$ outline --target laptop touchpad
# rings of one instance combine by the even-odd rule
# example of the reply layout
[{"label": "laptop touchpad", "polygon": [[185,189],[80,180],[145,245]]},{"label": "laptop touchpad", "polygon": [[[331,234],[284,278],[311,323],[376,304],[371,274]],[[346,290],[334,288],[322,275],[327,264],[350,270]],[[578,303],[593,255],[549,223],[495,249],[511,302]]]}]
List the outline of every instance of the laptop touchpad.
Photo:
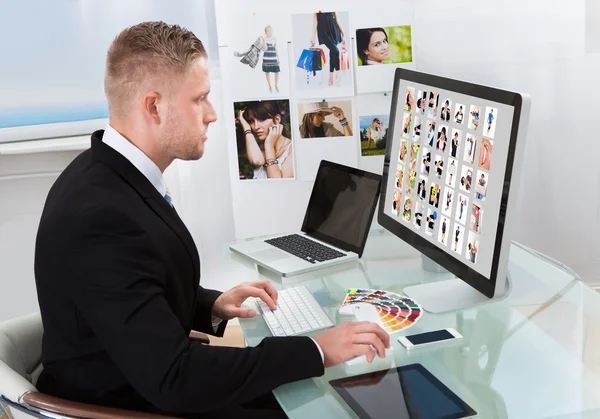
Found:
[{"label": "laptop touchpad", "polygon": [[252,253],[252,256],[264,262],[271,262],[283,259],[290,257],[291,255],[281,250],[277,249],[266,249],[268,250],[263,250]]}]

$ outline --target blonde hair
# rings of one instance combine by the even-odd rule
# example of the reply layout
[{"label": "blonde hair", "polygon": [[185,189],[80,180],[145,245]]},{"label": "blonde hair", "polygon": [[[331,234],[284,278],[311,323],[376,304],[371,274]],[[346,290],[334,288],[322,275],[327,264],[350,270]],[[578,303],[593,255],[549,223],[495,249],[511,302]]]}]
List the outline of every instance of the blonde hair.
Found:
[{"label": "blonde hair", "polygon": [[118,118],[125,117],[129,112],[136,98],[146,90],[161,87],[169,88],[177,79],[187,71],[191,64],[201,57],[207,57],[206,51],[201,41],[190,31],[177,25],[170,25],[163,22],[144,22],[123,30],[113,41],[107,54],[104,84],[105,93],[108,100],[109,116]]},{"label": "blonde hair", "polygon": [[265,34],[267,30],[271,30],[272,32],[272,26],[270,25],[268,25],[264,28]]}]

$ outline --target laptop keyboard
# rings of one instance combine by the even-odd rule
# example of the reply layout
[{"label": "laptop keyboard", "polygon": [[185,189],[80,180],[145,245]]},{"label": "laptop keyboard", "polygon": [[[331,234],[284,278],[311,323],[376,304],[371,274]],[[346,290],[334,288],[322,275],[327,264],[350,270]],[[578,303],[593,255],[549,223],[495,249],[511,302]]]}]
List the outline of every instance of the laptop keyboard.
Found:
[{"label": "laptop keyboard", "polygon": [[297,234],[289,235],[265,240],[265,242],[307,261],[311,263],[322,262],[346,256],[346,254],[338,251]]}]

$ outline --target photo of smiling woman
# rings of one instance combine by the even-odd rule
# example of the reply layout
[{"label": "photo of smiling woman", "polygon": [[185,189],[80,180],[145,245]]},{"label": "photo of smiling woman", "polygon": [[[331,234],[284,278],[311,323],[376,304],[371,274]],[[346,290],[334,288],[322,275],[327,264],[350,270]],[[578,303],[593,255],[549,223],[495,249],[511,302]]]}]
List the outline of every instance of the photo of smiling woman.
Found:
[{"label": "photo of smiling woman", "polygon": [[395,26],[393,27],[383,27],[359,29],[356,32],[356,41],[357,47],[358,65],[362,66],[384,64],[392,64],[412,62],[412,41],[411,26]]},{"label": "photo of smiling woman", "polygon": [[294,178],[293,151],[290,128],[289,100],[272,100],[267,101],[235,102],[234,106],[238,155],[239,173],[239,179],[271,179]]}]

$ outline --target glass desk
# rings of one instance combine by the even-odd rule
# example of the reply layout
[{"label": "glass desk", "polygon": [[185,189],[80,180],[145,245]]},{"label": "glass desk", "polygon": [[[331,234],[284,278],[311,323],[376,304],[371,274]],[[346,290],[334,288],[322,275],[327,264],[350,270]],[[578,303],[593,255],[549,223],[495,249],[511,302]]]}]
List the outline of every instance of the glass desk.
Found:
[{"label": "glass desk", "polygon": [[[443,314],[424,313],[420,320],[410,328],[390,336],[395,359],[375,358],[374,362],[347,367],[343,364],[326,369],[324,376],[287,384],[277,388],[274,393],[289,418],[356,418],[354,414],[329,384],[329,380],[419,362],[476,410],[481,418],[600,418],[600,295],[585,285],[577,275],[567,267],[519,244],[512,243],[509,268],[513,288],[505,299],[463,311]],[[225,274],[234,276],[242,281],[269,279],[278,289],[305,284],[336,324],[349,318],[339,316],[338,311],[349,287],[381,289],[401,293],[405,286],[452,278],[448,272],[438,273],[424,270],[421,254],[393,235],[377,226],[371,229],[363,257],[358,263],[290,278],[274,278],[243,257],[233,254],[226,247],[223,253]],[[432,330],[454,326],[465,338],[451,345],[408,353],[397,341],[398,336]],[[257,345],[270,332],[260,314],[252,319],[239,319],[249,347]]]}]

